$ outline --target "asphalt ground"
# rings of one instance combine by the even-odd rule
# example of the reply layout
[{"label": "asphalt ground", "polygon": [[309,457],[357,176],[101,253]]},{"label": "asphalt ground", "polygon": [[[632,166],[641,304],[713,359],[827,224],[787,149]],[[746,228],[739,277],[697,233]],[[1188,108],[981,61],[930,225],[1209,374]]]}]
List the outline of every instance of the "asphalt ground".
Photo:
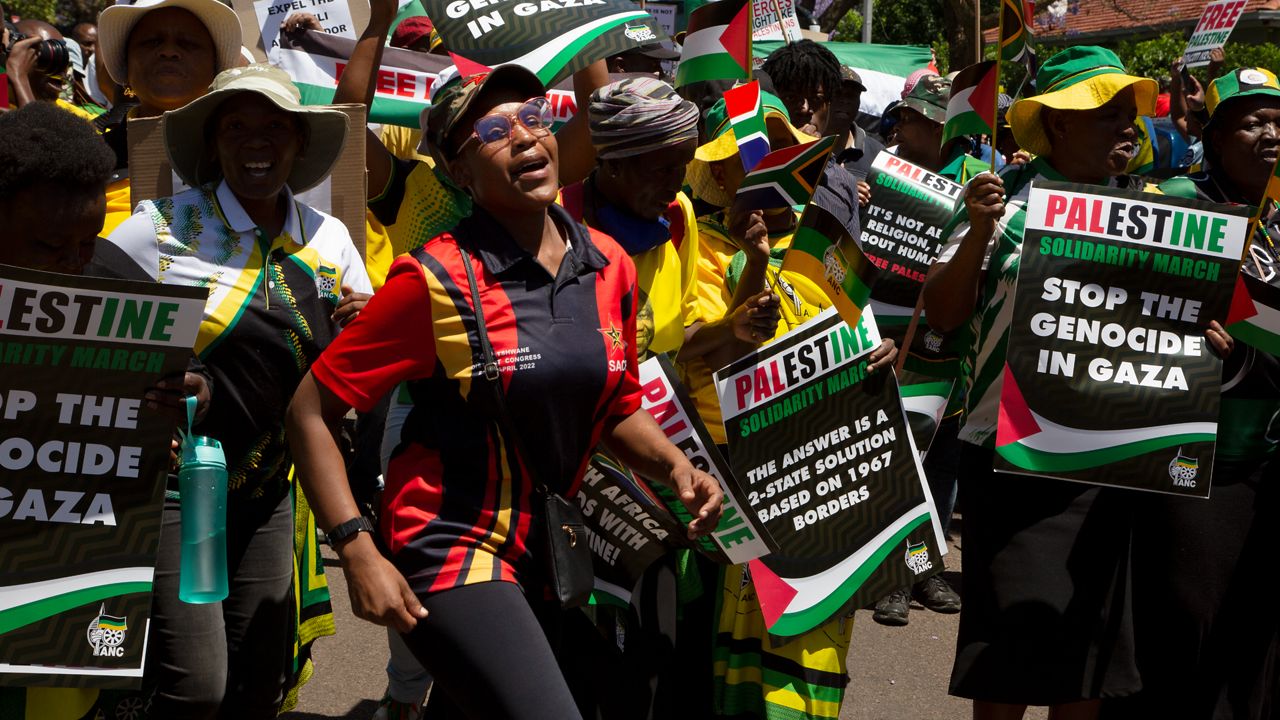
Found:
[{"label": "asphalt ground", "polygon": [[[857,611],[848,663],[851,681],[841,711],[840,720],[962,720],[971,716],[968,702],[947,694],[959,615],[939,615],[913,603],[909,626],[888,628],[872,621],[870,610]],[[344,578],[331,552],[326,547],[327,576],[333,598],[337,635],[320,639],[314,647],[315,675],[301,691],[298,709],[283,716],[287,720],[366,720],[372,716],[386,685],[385,667],[388,655],[385,629],[359,620],[351,614]],[[962,548],[951,542],[944,577],[962,592]],[[1036,708],[1027,713],[1028,720],[1041,720],[1047,716],[1044,708]]]}]

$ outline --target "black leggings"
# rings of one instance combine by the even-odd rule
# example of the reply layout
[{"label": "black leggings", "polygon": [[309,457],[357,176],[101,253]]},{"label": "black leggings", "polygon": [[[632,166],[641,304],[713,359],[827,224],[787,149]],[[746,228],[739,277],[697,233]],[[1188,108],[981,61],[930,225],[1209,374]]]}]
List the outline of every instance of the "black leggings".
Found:
[{"label": "black leggings", "polygon": [[404,637],[409,649],[436,680],[425,717],[435,720],[450,719],[574,720],[582,718],[560,669],[545,632],[520,588],[511,582],[486,582],[419,597],[429,615]]}]

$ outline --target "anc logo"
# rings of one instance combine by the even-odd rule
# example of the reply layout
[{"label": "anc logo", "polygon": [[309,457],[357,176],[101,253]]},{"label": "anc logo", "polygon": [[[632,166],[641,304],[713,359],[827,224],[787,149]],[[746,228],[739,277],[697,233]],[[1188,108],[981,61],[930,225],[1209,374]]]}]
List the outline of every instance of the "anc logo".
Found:
[{"label": "anc logo", "polygon": [[921,574],[932,568],[927,544],[923,541],[917,544],[912,544],[908,538],[907,543],[907,549],[904,555],[904,559],[907,566],[916,575]]},{"label": "anc logo", "polygon": [[87,630],[87,640],[93,650],[93,657],[121,657],[123,653],[122,645],[125,640],[127,629],[127,618],[105,615],[105,603],[100,608],[99,614],[89,624]]},{"label": "anc logo", "polygon": [[636,25],[626,24],[624,34],[629,38],[636,42],[650,42],[655,41],[658,39],[651,28],[644,24]]},{"label": "anc logo", "polygon": [[340,301],[340,289],[338,285],[338,269],[320,264],[317,269],[315,278],[318,292],[322,298],[326,299],[335,304]]},{"label": "anc logo", "polygon": [[1195,479],[1198,473],[1198,459],[1183,456],[1180,447],[1174,459],[1169,463],[1168,472],[1175,486],[1192,488],[1196,487]]},{"label": "anc logo", "polygon": [[842,286],[846,275],[844,264],[839,256],[837,247],[833,244],[828,246],[823,255],[823,259],[825,279],[834,287],[838,288]]}]

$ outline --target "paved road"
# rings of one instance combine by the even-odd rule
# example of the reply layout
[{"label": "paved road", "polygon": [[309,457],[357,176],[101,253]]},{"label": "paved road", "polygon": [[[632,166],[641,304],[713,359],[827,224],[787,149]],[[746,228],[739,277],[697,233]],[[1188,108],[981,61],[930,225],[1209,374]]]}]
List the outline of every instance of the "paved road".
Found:
[{"label": "paved road", "polygon": [[[841,720],[963,720],[969,717],[969,704],[946,694],[959,615],[939,615],[914,605],[908,627],[890,628],[873,623],[870,611],[857,612],[848,664],[851,682],[840,716]],[[336,566],[329,567],[328,577],[333,595],[338,635],[318,641],[315,651],[317,673],[303,690],[298,710],[283,716],[287,720],[368,720],[385,688],[386,639],[384,629],[358,620],[351,615],[342,574]],[[947,578],[958,585],[961,555],[955,545],[947,558]],[[1041,708],[1028,713],[1028,720],[1041,720],[1047,716]]]}]

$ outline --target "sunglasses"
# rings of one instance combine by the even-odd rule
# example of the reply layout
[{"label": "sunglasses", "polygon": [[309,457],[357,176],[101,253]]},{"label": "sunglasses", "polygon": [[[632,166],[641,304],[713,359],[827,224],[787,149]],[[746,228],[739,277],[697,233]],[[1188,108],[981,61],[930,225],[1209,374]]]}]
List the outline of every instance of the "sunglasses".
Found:
[{"label": "sunglasses", "polygon": [[544,97],[536,97],[526,101],[513,113],[491,113],[480,118],[473,124],[473,132],[459,147],[460,152],[471,140],[477,140],[483,146],[509,142],[517,122],[537,138],[550,133],[553,116],[550,102]]}]

